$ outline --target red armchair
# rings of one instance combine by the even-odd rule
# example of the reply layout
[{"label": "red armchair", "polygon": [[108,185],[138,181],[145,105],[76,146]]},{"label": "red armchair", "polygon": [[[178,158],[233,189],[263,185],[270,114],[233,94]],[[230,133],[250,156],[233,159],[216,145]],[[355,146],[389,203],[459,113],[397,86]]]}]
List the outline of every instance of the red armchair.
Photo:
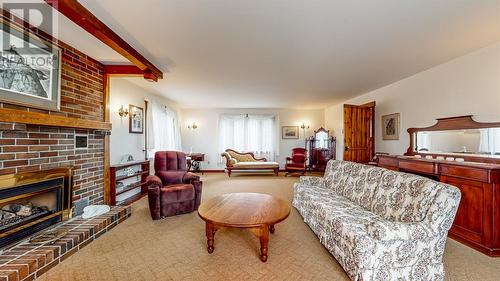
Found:
[{"label": "red armchair", "polygon": [[306,172],[306,159],[307,161],[306,153],[306,149],[304,148],[293,148],[292,151],[292,156],[286,158],[286,163],[285,168],[286,172],[285,176],[287,176],[290,174],[299,172],[303,174]]},{"label": "red armchair", "polygon": [[154,167],[155,169],[155,175],[148,176],[146,180],[146,185],[148,189],[148,196],[150,212],[153,220],[157,220],[165,217],[192,212],[198,209],[201,201],[202,183],[197,175],[187,172],[187,165],[186,154],[182,152],[170,151],[161,151],[155,153]]}]

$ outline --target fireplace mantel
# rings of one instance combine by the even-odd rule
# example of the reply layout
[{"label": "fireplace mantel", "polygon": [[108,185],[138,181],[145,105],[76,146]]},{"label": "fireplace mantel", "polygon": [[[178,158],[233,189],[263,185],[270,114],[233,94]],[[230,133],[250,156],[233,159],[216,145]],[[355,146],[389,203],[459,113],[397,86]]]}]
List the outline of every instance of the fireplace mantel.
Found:
[{"label": "fireplace mantel", "polygon": [[0,122],[8,122],[15,123],[39,125],[59,127],[67,127],[85,129],[90,129],[99,130],[110,131],[112,126],[110,122],[106,122],[67,117],[36,112],[5,108],[0,108]]}]

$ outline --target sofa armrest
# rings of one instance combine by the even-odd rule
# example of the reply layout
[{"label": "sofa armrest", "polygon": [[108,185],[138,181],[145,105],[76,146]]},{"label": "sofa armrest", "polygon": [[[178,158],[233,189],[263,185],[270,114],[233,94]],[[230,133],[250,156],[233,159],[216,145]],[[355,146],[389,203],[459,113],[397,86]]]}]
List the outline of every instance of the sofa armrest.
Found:
[{"label": "sofa armrest", "polygon": [[146,179],[146,185],[148,188],[151,187],[157,186],[159,188],[163,187],[163,184],[161,180],[158,176],[153,175],[149,175]]},{"label": "sofa armrest", "polygon": [[307,176],[301,176],[299,179],[299,183],[304,185],[313,186],[324,188],[326,187],[325,184],[323,177]]},{"label": "sofa armrest", "polygon": [[377,220],[369,223],[366,227],[367,232],[368,236],[375,240],[380,241],[403,240],[421,240],[428,240],[439,235],[437,231],[432,229],[430,225],[424,222],[410,223],[398,222],[394,222],[381,220]]},{"label": "sofa armrest", "polygon": [[150,213],[153,220],[157,220],[161,218],[161,205],[160,201],[161,193],[160,189],[161,189],[163,185],[161,180],[158,176],[151,175],[146,178],[146,185],[148,189],[148,200]]},{"label": "sofa armrest", "polygon": [[193,173],[189,172],[188,172],[184,175],[183,179],[183,182],[187,184],[193,184],[194,181],[199,181],[200,179],[201,178],[197,175]]}]

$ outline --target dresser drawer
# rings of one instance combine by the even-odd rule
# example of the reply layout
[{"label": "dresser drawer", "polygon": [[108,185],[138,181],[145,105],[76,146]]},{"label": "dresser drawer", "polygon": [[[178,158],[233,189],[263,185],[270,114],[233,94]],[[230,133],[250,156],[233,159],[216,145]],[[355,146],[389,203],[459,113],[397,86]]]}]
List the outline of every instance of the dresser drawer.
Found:
[{"label": "dresser drawer", "polygon": [[411,171],[411,172],[427,174],[437,174],[436,164],[432,162],[417,161],[409,160],[400,160],[399,162],[399,166],[400,170]]},{"label": "dresser drawer", "polygon": [[490,183],[490,171],[486,169],[475,168],[471,167],[466,167],[451,165],[441,164],[440,169],[441,167],[441,175],[450,176],[467,179],[478,181],[486,183]]},{"label": "dresser drawer", "polygon": [[398,164],[399,160],[397,158],[391,157],[379,156],[378,165],[379,166],[387,169],[396,170],[398,169]]}]

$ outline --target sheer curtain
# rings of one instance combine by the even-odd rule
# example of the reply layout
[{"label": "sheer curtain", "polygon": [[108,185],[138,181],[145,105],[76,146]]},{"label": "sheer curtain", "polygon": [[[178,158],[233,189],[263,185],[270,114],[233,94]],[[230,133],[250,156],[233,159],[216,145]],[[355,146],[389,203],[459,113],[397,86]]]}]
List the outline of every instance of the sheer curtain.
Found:
[{"label": "sheer curtain", "polygon": [[500,155],[500,128],[489,128],[487,129],[480,129],[480,137],[479,152],[481,153],[485,153],[493,155]]},{"label": "sheer curtain", "polygon": [[181,137],[178,117],[176,111],[166,106],[155,100],[151,100],[149,103],[147,115],[148,123],[147,121],[148,129],[148,154],[151,159],[156,151],[171,150],[181,150]]},{"label": "sheer curtain", "polygon": [[276,118],[272,115],[221,115],[219,121],[219,151],[222,152],[226,149],[230,148],[242,152],[253,152],[258,157],[264,157],[271,161],[275,159],[277,149],[276,142],[277,131],[276,128]]}]

